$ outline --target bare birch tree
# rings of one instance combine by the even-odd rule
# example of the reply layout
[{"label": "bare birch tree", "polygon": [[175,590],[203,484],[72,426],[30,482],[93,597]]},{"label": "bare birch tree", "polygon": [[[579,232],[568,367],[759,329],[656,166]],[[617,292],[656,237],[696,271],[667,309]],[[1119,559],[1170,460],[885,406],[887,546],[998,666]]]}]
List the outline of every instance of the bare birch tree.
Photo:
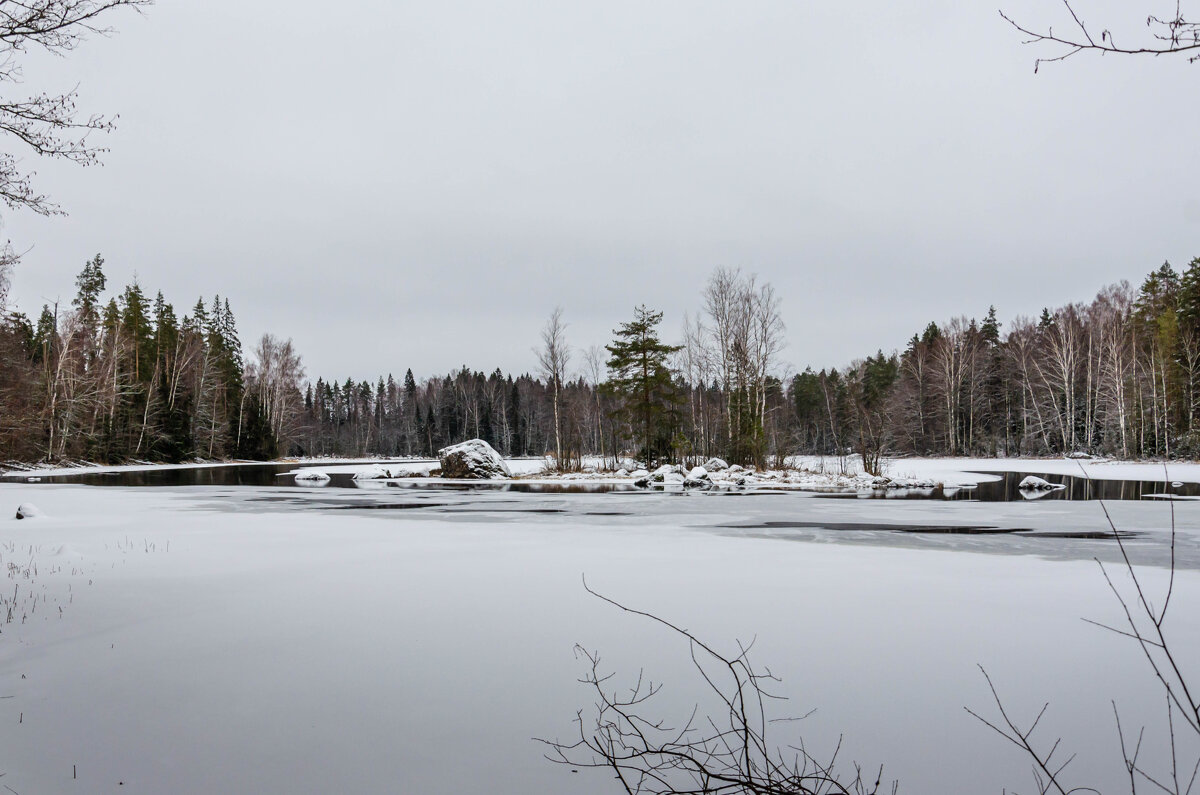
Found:
[{"label": "bare birch tree", "polygon": [[562,423],[560,400],[564,379],[571,355],[571,350],[565,338],[565,325],[562,320],[562,307],[555,307],[541,333],[542,347],[535,350],[541,370],[552,396],[553,418],[556,464],[561,466],[563,461]]}]

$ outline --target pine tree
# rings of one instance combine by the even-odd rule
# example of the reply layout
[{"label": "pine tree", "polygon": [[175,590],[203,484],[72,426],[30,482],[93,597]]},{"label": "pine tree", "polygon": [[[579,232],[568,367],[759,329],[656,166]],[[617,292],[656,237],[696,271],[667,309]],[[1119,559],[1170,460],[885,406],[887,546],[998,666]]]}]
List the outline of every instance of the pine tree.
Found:
[{"label": "pine tree", "polygon": [[610,355],[607,365],[611,375],[604,388],[619,402],[618,414],[628,422],[636,435],[640,435],[640,453],[648,463],[670,455],[674,430],[679,420],[678,412],[679,396],[667,363],[668,356],[682,348],[662,343],[658,336],[657,328],[663,313],[651,311],[643,305],[636,308],[634,320],[623,324],[615,332],[613,344],[605,346]]}]

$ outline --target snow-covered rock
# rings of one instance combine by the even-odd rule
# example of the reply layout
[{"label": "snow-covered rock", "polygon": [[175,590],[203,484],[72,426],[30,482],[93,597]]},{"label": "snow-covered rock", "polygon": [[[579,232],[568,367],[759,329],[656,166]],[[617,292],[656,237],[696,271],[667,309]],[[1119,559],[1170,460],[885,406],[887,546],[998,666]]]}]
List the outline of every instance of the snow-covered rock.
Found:
[{"label": "snow-covered rock", "polygon": [[294,478],[298,481],[326,482],[331,479],[330,475],[323,471],[318,469],[303,469],[295,474]]},{"label": "snow-covered rock", "polygon": [[705,469],[711,472],[729,469],[729,464],[725,461],[717,457],[714,457],[707,460],[704,465]]},{"label": "snow-covered rock", "polygon": [[23,503],[16,510],[15,518],[19,520],[24,519],[38,518],[44,515],[39,508],[31,503]]},{"label": "snow-covered rock", "polygon": [[620,478],[628,477],[630,473],[626,469],[622,468],[615,473],[614,472],[615,477],[622,477]]},{"label": "snow-covered rock", "polygon": [[645,468],[639,468],[628,474],[629,476],[635,479],[644,478],[648,478],[650,474]]},{"label": "snow-covered rock", "polygon": [[1018,489],[1022,491],[1048,491],[1064,489],[1065,485],[1051,483],[1039,477],[1030,475],[1025,477],[1018,485]]},{"label": "snow-covered rock", "polygon": [[443,477],[465,479],[507,479],[512,477],[512,473],[498,452],[493,449],[488,443],[480,439],[474,439],[441,449],[439,455]]},{"label": "snow-covered rock", "polygon": [[680,471],[678,467],[668,466],[664,466],[657,469],[646,477],[651,484],[660,486],[668,484],[673,484],[678,485],[684,483],[685,477]]},{"label": "snow-covered rock", "polygon": [[353,475],[353,480],[364,480],[387,479],[392,478],[392,473],[380,466],[371,466],[357,472]]},{"label": "snow-covered rock", "polygon": [[743,472],[745,469],[740,465],[734,465],[726,468],[726,473],[731,475]]},{"label": "snow-covered rock", "polygon": [[697,466],[690,471],[683,482],[684,487],[688,489],[707,490],[712,489],[714,485],[706,468],[701,466]]},{"label": "snow-covered rock", "polygon": [[928,490],[938,488],[944,484],[939,481],[927,478],[898,478],[900,477],[885,481],[884,487],[890,490],[904,489],[917,490]]},{"label": "snow-covered rock", "polygon": [[633,480],[633,485],[638,488],[648,488],[652,482],[651,476],[642,469],[643,474]]}]

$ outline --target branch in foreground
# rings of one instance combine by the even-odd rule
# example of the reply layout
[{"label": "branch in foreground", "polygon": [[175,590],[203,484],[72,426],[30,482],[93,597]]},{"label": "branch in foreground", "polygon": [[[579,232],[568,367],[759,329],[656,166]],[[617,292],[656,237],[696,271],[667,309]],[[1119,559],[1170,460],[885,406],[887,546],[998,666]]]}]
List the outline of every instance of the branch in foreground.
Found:
[{"label": "branch in foreground", "polygon": [[[1106,504],[1101,500],[1099,504],[1120,550],[1122,567],[1127,575],[1129,592],[1122,592],[1101,560],[1096,561],[1109,588],[1122,611],[1126,626],[1122,628],[1084,619],[1088,623],[1134,641],[1142,651],[1165,699],[1167,768],[1164,772],[1142,761],[1145,727],[1136,732],[1136,743],[1124,729],[1116,702],[1112,703],[1123,766],[1129,778],[1130,793],[1137,793],[1139,782],[1168,795],[1190,795],[1200,775],[1200,703],[1195,696],[1196,689],[1188,674],[1188,669],[1177,656],[1165,628],[1176,582],[1177,534],[1174,503],[1170,500],[1171,519],[1169,575],[1160,608],[1156,608],[1145,583],[1135,567],[1122,534],[1118,530]],[[971,710],[966,711],[1005,739],[1020,748],[1032,760],[1035,782],[1041,795],[1099,791],[1089,787],[1064,788],[1063,775],[1074,755],[1061,762],[1054,758],[1060,747],[1061,738],[1048,745],[1035,743],[1033,735],[1048,707],[1044,705],[1028,728],[1022,728],[1012,720],[988,673],[980,666],[1000,715],[1000,720],[991,721]],[[1085,479],[1091,481],[1091,476],[1080,462],[1079,467]],[[1164,462],[1164,480],[1168,487],[1171,481]],[[1181,732],[1175,731],[1182,717]]]},{"label": "branch in foreground", "polygon": [[1145,21],[1151,37],[1149,44],[1138,46],[1118,45],[1111,30],[1106,27],[1098,32],[1081,18],[1069,0],[1061,0],[1071,19],[1070,33],[1057,34],[1051,25],[1039,31],[1017,22],[1001,9],[1000,16],[1013,27],[1027,37],[1024,44],[1050,45],[1060,49],[1059,54],[1051,57],[1041,57],[1035,60],[1035,74],[1043,63],[1059,62],[1085,51],[1126,55],[1163,55],[1186,54],[1190,63],[1200,60],[1200,23],[1187,19],[1184,15],[1181,2],[1177,0],[1173,14],[1167,16],[1149,15]]},{"label": "branch in foreground", "polygon": [[[726,657],[685,629],[652,614],[627,607],[591,589],[584,580],[587,592],[623,611],[653,620],[687,642],[692,663],[717,706],[712,715],[703,714],[697,704],[682,726],[671,727],[661,718],[648,717],[648,705],[663,685],[648,681],[641,672],[632,688],[618,690],[609,685],[615,674],[602,672],[599,655],[576,645],[576,656],[586,659],[589,668],[580,681],[592,690],[595,701],[593,714],[577,711],[578,738],[570,742],[538,740],[550,748],[546,758],[569,766],[609,769],[629,795],[698,795],[702,793],[752,793],[767,795],[879,795],[882,784],[882,768],[865,778],[861,766],[852,764],[853,773],[841,774],[837,767],[841,741],[827,758],[810,753],[802,739],[785,747],[776,746],[768,734],[774,726],[793,723],[804,718],[772,719],[766,707],[769,701],[784,700],[764,689],[772,682],[780,681],[767,670],[756,669],[749,659],[749,647],[738,643],[738,656]],[[894,795],[898,788],[894,781],[889,788]]]}]

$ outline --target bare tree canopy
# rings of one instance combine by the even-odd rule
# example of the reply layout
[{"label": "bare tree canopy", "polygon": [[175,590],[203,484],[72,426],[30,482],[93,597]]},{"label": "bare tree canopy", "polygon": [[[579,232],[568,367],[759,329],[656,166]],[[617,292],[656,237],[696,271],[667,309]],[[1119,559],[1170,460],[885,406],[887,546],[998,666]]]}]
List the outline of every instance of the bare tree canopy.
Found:
[{"label": "bare tree canopy", "polygon": [[553,394],[554,429],[556,462],[561,468],[563,459],[562,433],[559,398],[570,359],[571,349],[565,338],[566,325],[562,319],[562,307],[555,307],[541,334],[543,347],[535,350],[542,372]]},{"label": "bare tree canopy", "polygon": [[[150,5],[154,0],[0,0],[0,84],[18,84],[24,77],[22,59],[33,49],[60,55],[71,51],[91,34],[107,35],[112,30],[104,25],[109,12],[121,7],[138,9]],[[40,93],[21,99],[13,99],[8,90],[0,104],[0,130],[21,144],[11,148],[32,150],[38,156],[65,160],[85,166],[97,164],[104,149],[90,142],[91,133],[111,131],[116,116],[80,115],[77,105],[77,91],[73,89],[61,94]],[[62,209],[34,187],[34,172],[22,168],[20,155],[6,146],[0,153],[0,196],[9,207],[28,209],[42,215],[63,214]]]},{"label": "bare tree canopy", "polygon": [[1176,0],[1173,10],[1168,7],[1165,12],[1149,13],[1144,21],[1148,33],[1139,42],[1134,34],[1121,33],[1118,39],[1111,28],[1104,26],[1098,28],[1084,19],[1069,0],[1061,0],[1068,16],[1065,32],[1056,33],[1053,25],[1034,28],[1017,21],[1003,11],[999,13],[1010,24],[1028,38],[1025,43],[1051,46],[1057,48],[1057,54],[1049,57],[1039,57],[1035,62],[1035,73],[1042,63],[1062,61],[1083,51],[1133,55],[1153,55],[1184,54],[1190,63],[1200,60],[1200,23],[1191,20],[1185,15],[1182,0]]}]

